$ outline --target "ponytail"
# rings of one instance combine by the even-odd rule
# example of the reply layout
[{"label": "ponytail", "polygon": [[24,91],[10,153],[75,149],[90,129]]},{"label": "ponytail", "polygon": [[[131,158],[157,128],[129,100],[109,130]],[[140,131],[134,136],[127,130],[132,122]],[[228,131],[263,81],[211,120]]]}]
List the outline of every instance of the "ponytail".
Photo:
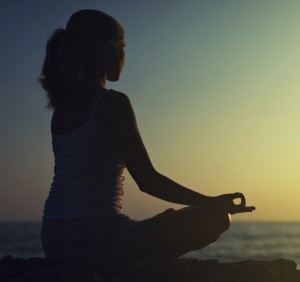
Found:
[{"label": "ponytail", "polygon": [[80,81],[77,70],[80,66],[79,52],[76,52],[76,41],[74,36],[63,29],[58,29],[53,32],[48,41],[46,48],[46,54],[39,81],[42,85],[43,89],[47,92],[47,96],[49,100],[48,107],[50,108],[54,108],[62,97],[64,95],[73,91],[73,96],[77,92]]}]

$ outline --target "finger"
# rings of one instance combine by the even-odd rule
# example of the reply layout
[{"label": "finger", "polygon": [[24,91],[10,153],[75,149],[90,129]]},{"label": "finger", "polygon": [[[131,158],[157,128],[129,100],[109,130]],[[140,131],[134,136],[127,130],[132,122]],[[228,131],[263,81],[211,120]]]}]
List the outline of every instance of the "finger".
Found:
[{"label": "finger", "polygon": [[224,196],[226,199],[231,200],[237,199],[241,197],[240,195],[242,194],[240,192],[236,192],[236,193],[225,194],[221,196]]},{"label": "finger", "polygon": [[246,201],[245,197],[241,192],[240,194],[241,204],[240,205],[244,207],[246,207]]},{"label": "finger", "polygon": [[239,206],[241,206],[245,207],[246,205],[246,201],[245,197],[243,193],[237,192],[238,193],[234,193],[233,192],[232,197],[233,200],[239,198],[241,200],[240,204],[237,205]]},{"label": "finger", "polygon": [[242,194],[244,193],[237,192],[236,193],[228,194],[227,195],[229,199],[230,197],[230,200],[240,199],[242,201],[238,204],[234,204],[237,206],[241,206],[245,207],[246,205],[246,200],[244,195]]},{"label": "finger", "polygon": [[254,206],[247,207],[243,207],[239,205],[238,206],[234,206],[236,207],[234,208],[230,211],[231,214],[242,213],[251,212],[256,209]]},{"label": "finger", "polygon": [[249,206],[251,207],[244,207],[244,212],[251,212],[257,209],[253,206]]}]

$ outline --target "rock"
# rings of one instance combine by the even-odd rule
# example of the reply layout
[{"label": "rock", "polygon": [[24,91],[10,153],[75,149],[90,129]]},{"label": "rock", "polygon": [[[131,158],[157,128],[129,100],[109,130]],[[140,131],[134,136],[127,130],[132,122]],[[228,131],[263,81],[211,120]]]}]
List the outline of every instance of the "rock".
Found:
[{"label": "rock", "polygon": [[166,262],[161,262],[153,260],[146,260],[134,262],[119,262],[111,263],[105,262],[87,266],[71,264],[65,264],[59,261],[55,261],[42,258],[32,258],[26,259],[14,258],[11,256],[5,256],[0,261],[0,281],[3,282],[92,282],[166,282],[170,281],[175,282],[259,282],[300,282],[300,271],[296,269],[296,263],[289,260],[280,259],[272,261],[261,261],[253,260],[238,262],[221,263],[216,260],[178,259]]}]

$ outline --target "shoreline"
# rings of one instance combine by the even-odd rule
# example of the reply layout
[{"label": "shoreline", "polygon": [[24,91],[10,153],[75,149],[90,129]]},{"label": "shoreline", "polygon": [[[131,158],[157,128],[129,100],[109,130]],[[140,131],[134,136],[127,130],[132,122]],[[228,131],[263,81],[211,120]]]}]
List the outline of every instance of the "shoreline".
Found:
[{"label": "shoreline", "polygon": [[296,269],[296,263],[290,260],[283,259],[279,259],[271,261],[259,260],[251,260],[232,262],[220,262],[214,259],[208,260],[186,259],[182,258],[169,261],[146,260],[133,262],[120,262],[110,263],[106,262],[86,265],[78,264],[64,264],[59,261],[54,261],[39,257],[25,259],[19,258],[13,258],[10,254],[0,259],[0,281],[7,282],[19,281],[46,282],[50,281],[61,282],[107,282],[111,281],[126,282],[194,282],[256,282],[300,282],[300,270]]}]

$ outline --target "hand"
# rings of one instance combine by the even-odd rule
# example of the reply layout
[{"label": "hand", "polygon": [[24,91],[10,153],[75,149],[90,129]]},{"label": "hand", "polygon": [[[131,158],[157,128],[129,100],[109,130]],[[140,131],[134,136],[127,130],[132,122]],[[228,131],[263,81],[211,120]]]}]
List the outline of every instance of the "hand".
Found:
[{"label": "hand", "polygon": [[[229,213],[232,214],[248,212],[251,212],[257,208],[253,206],[246,207],[246,200],[243,194],[236,192],[238,193],[224,194],[216,197],[215,199],[217,207],[224,209]],[[242,200],[240,204],[236,204],[234,203],[234,199],[238,199]]]}]

